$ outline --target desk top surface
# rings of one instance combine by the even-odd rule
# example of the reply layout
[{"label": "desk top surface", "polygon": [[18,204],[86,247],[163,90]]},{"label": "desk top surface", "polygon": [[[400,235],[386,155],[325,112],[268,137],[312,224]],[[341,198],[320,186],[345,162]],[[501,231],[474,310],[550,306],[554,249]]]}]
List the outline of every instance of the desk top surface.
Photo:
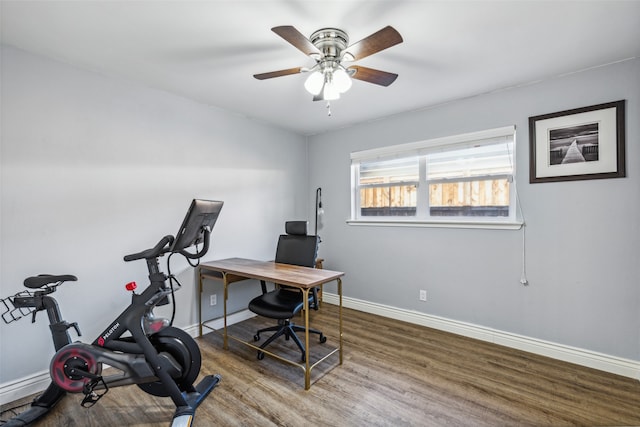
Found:
[{"label": "desk top surface", "polygon": [[304,288],[311,288],[337,279],[343,276],[345,273],[335,271],[305,267],[287,264],[276,263],[272,261],[261,261],[239,258],[230,258],[202,263],[200,265],[200,269],[220,272],[237,276],[273,282],[280,284]]}]

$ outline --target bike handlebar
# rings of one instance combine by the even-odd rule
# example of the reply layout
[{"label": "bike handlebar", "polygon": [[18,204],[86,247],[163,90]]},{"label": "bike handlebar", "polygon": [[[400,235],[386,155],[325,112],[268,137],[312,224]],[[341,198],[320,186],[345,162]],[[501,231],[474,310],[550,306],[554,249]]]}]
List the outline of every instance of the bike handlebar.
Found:
[{"label": "bike handlebar", "polygon": [[[175,239],[172,235],[166,235],[152,248],[136,253],[124,256],[124,260],[125,262],[142,259],[154,259],[172,250],[170,249]],[[195,253],[186,252],[186,249],[182,249],[177,252],[189,259],[198,259],[203,257],[208,251],[211,231],[206,227],[202,229],[203,235],[203,246],[201,250]]]},{"label": "bike handlebar", "polygon": [[151,259],[156,258],[165,253],[169,251],[169,247],[173,242],[175,238],[171,235],[166,235],[152,248],[136,253],[124,256],[124,261],[126,262],[141,259]]}]

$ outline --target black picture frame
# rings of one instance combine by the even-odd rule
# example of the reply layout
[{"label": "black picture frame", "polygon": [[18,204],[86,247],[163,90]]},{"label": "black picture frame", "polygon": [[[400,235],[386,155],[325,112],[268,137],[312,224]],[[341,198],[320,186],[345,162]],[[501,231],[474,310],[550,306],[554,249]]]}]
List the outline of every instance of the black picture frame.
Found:
[{"label": "black picture frame", "polygon": [[536,116],[529,118],[530,172],[530,183],[537,183],[625,177],[625,100],[611,102]]}]

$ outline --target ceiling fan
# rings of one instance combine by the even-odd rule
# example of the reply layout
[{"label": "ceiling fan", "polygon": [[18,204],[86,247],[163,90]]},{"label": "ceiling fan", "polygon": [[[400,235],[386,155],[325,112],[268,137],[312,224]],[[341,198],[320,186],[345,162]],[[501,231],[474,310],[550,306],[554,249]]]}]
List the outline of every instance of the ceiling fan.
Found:
[{"label": "ceiling fan", "polygon": [[359,60],[393,46],[403,41],[401,36],[393,27],[388,26],[349,46],[349,39],[346,32],[335,28],[325,28],[315,31],[308,39],[292,26],[279,26],[271,29],[277,34],[306,55],[315,60],[316,64],[312,68],[300,67],[292,68],[264,73],[254,74],[255,78],[261,80],[306,72],[311,73],[305,82],[305,88],[314,96],[313,101],[324,100],[328,101],[337,99],[352,86],[351,78],[383,86],[388,86],[394,82],[399,75],[392,73],[356,65],[343,65],[346,63]]}]

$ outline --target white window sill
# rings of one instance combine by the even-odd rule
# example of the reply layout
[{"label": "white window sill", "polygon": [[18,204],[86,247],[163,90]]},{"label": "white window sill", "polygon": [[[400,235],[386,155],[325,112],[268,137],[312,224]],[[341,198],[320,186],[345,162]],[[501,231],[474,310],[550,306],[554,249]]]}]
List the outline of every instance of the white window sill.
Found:
[{"label": "white window sill", "polygon": [[379,226],[402,227],[416,227],[439,228],[456,228],[479,229],[499,229],[518,230],[523,226],[523,221],[510,221],[454,220],[400,220],[393,218],[380,218],[378,219],[365,219],[347,220],[346,224],[356,226]]}]

